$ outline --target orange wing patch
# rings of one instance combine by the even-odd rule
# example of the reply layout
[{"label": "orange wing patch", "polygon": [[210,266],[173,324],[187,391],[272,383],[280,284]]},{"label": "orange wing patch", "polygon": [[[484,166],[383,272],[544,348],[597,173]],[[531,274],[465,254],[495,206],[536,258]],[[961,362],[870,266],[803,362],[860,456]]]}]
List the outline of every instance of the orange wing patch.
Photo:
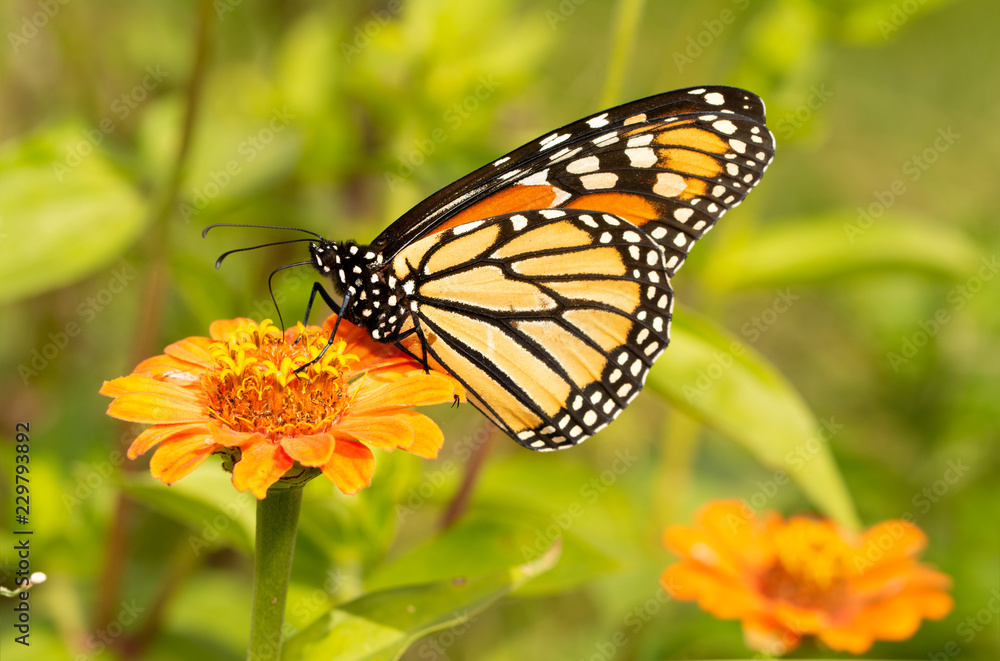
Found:
[{"label": "orange wing patch", "polygon": [[[659,166],[663,168],[707,178],[717,177],[722,171],[722,165],[715,157],[699,152],[678,148],[660,150]],[[684,193],[690,193],[692,180],[688,179],[689,186]]]},{"label": "orange wing patch", "polygon": [[727,142],[714,133],[695,127],[684,128],[664,131],[657,134],[654,142],[663,145],[679,146],[717,154],[725,154],[729,148]]},{"label": "orange wing patch", "polygon": [[545,286],[553,290],[561,297],[568,299],[585,302],[591,302],[609,306],[619,310],[628,315],[632,314],[641,302],[641,287],[637,282],[606,279],[602,280],[594,279],[554,281],[545,282]]},{"label": "orange wing patch", "polygon": [[[532,401],[548,415],[553,415],[560,410],[570,393],[571,385],[543,361],[505,331],[490,323],[463,314],[425,305],[420,309],[426,320],[441,329],[446,329],[455,340],[483,357],[491,366],[491,371],[505,375],[524,390]],[[474,373],[470,375],[456,371],[463,379],[469,379],[469,387],[481,397],[488,398],[492,403],[492,394],[483,393],[483,387],[489,390],[502,389],[496,380],[484,375],[484,380]],[[436,349],[439,353],[444,349],[439,345]],[[444,359],[448,364],[452,364],[450,359]]]},{"label": "orange wing patch", "polygon": [[626,272],[626,268],[617,249],[608,247],[579,251],[568,252],[529,258],[515,262],[511,266],[516,273],[526,276],[568,275],[600,275],[621,276]]},{"label": "orange wing patch", "polygon": [[[438,365],[446,364],[449,372],[455,375],[471,391],[467,398],[484,412],[488,414],[498,426],[508,427],[516,433],[528,429],[533,429],[542,424],[542,418],[523,405],[512,393],[483,370],[446,342],[436,338],[428,343],[429,350],[438,358],[432,362]],[[417,341],[414,354],[420,357],[420,345]],[[483,402],[489,402],[489,406],[483,406]]]},{"label": "orange wing patch", "polygon": [[652,202],[641,196],[629,193],[599,193],[584,195],[571,201],[566,207],[587,210],[608,212],[623,218],[636,225],[641,226],[648,221],[660,218],[663,214]]},{"label": "orange wing patch", "polygon": [[[562,317],[579,329],[587,337],[598,344],[605,353],[610,353],[618,347],[626,344],[629,333],[633,326],[633,320],[629,317],[603,310],[591,309],[574,309],[563,312]],[[638,305],[638,288],[635,293]]]},{"label": "orange wing patch", "polygon": [[425,268],[426,273],[434,273],[454,266],[463,264],[474,260],[493,246],[499,234],[499,225],[488,225],[480,229],[475,229],[468,233],[443,245],[434,252],[427,261]]},{"label": "orange wing patch", "polygon": [[486,265],[472,268],[446,276],[433,279],[421,285],[419,289],[420,295],[427,297],[498,312],[539,311],[551,310],[557,307],[556,301],[549,297],[533,284],[508,278],[498,266]]},{"label": "orange wing patch", "polygon": [[468,222],[521,211],[554,207],[558,192],[552,186],[544,185],[531,186],[517,185],[511,186],[496,193],[460,212],[446,222],[435,228],[431,233],[437,233]]},{"label": "orange wing patch", "polygon": [[592,240],[591,235],[585,231],[568,222],[558,222],[529,230],[517,236],[491,254],[491,258],[504,259],[540,249],[551,250],[563,248],[576,248],[588,246]]},{"label": "orange wing patch", "polygon": [[607,360],[605,356],[584,342],[578,337],[553,321],[522,321],[515,324],[517,329],[532,339],[548,353],[567,374],[572,382],[580,389],[599,379]]}]

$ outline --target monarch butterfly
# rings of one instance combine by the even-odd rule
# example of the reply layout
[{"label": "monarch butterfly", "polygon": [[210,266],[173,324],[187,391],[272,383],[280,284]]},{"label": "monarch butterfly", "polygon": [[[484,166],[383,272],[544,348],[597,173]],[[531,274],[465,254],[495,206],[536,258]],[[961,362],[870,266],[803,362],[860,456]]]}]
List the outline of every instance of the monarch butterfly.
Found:
[{"label": "monarch butterfly", "polygon": [[[737,206],[758,182],[773,157],[774,141],[765,124],[765,105],[755,94],[733,87],[705,86],[667,92],[599,112],[530,142],[435,193],[395,221],[368,246],[320,239],[310,243],[311,264],[332,282],[341,299],[340,316],[367,330],[375,341],[393,343],[424,364],[445,370],[466,385],[471,403],[520,444],[537,451],[559,450],[579,443],[605,427],[637,396],[652,365],[668,344],[673,301],[670,282],[691,248],[727,210]],[[336,305],[319,285],[315,288],[334,309]]]}]

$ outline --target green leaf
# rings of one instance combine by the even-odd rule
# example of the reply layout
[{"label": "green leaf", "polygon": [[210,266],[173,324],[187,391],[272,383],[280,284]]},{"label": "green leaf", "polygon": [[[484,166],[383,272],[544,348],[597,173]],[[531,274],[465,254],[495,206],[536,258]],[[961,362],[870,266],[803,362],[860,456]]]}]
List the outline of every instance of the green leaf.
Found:
[{"label": "green leaf", "polygon": [[856,210],[843,210],[818,218],[790,219],[763,230],[740,249],[721,251],[715,255],[704,276],[709,284],[720,289],[763,287],[836,280],[877,270],[915,270],[949,278],[964,275],[978,262],[978,251],[965,234],[944,223],[933,224],[903,213],[889,213],[870,222],[860,218]]},{"label": "green leaf", "polygon": [[762,463],[787,473],[818,508],[847,527],[858,528],[858,521],[854,506],[827,444],[840,427],[833,417],[819,422],[797,392],[766,359],[744,343],[687,310],[674,316],[671,345],[650,371],[646,385],[695,418],[743,446]]},{"label": "green leaf", "polygon": [[559,557],[560,550],[558,542],[536,560],[487,575],[391,589],[368,594],[332,609],[311,625],[288,640],[283,647],[282,659],[286,661],[390,661],[396,659],[417,639],[429,633],[472,621],[477,614],[502,597],[555,565]]},{"label": "green leaf", "polygon": [[49,128],[26,139],[6,144],[0,151],[0,303],[17,300],[72,283],[105,266],[133,242],[143,229],[147,205],[129,181],[113,168],[99,145],[107,137],[97,128],[83,129],[75,124]]},{"label": "green leaf", "polygon": [[[125,474],[122,487],[126,493],[161,513],[191,528],[192,532],[188,539],[192,549],[198,554],[204,549],[212,550],[225,545],[234,547],[252,556],[253,551],[256,501],[250,494],[237,492],[232,486],[226,474],[217,469],[194,472],[168,488],[146,475]],[[221,499],[219,494],[226,494]]]},{"label": "green leaf", "polygon": [[469,575],[483,574],[508,567],[512,557],[529,560],[543,554],[557,536],[562,539],[562,556],[558,567],[524,589],[522,593],[538,594],[558,592],[577,587],[598,576],[617,569],[619,565],[606,555],[553,521],[552,516],[509,507],[503,511],[478,509],[467,514],[456,525],[397,559],[378,568],[366,583],[370,589],[378,589],[410,583],[438,581],[458,574]]}]

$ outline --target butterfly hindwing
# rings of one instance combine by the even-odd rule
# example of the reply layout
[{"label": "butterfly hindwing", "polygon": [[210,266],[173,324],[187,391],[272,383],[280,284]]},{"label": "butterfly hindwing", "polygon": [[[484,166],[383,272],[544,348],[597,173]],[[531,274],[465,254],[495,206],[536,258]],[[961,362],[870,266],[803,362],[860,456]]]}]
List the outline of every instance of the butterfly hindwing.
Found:
[{"label": "butterfly hindwing", "polygon": [[571,209],[540,209],[474,221],[421,239],[397,255],[394,270],[412,292],[400,304],[407,307],[416,321],[401,345],[418,358],[440,365],[467,386],[474,404],[521,444],[534,450],[556,449],[579,443],[606,425],[637,395],[652,364],[668,343],[673,296],[662,249],[640,228],[615,215]]}]

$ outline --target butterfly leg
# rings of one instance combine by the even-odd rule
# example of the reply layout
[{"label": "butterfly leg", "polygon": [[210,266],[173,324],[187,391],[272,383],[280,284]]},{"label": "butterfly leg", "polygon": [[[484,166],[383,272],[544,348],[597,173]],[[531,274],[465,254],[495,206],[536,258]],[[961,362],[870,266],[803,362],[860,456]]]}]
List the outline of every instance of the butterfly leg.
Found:
[{"label": "butterfly leg", "polygon": [[305,317],[307,323],[307,320],[316,294],[319,293],[324,300],[337,314],[337,318],[332,329],[327,343],[317,356],[310,361],[300,366],[294,370],[297,375],[308,367],[320,360],[333,343],[338,329],[343,316],[343,310],[348,307],[350,300],[350,292],[345,294],[342,305],[338,306],[332,299],[323,287],[319,283],[315,283],[307,306]]},{"label": "butterfly leg", "polygon": [[[330,307],[332,311],[339,315],[341,314],[342,306],[337,304],[322,285],[318,282],[314,282],[307,305],[303,319],[303,323],[307,324],[316,295],[319,294],[326,304]],[[347,299],[345,297],[345,304]]]}]

